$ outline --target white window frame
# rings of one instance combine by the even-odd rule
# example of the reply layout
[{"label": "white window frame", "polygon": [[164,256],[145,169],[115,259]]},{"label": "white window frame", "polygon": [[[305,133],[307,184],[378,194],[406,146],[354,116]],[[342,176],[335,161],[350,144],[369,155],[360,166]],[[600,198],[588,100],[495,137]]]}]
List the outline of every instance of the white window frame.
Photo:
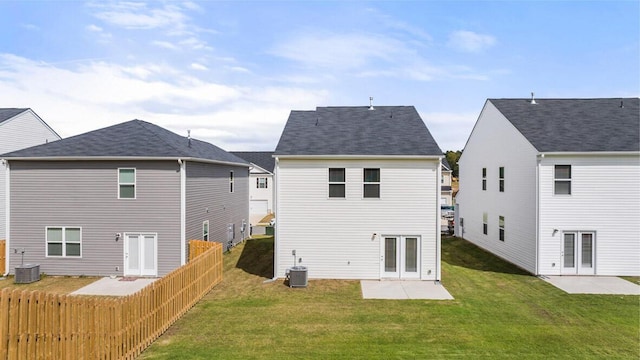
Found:
[{"label": "white window frame", "polygon": [[[327,197],[330,199],[345,199],[346,197],[346,168],[334,167],[332,167],[327,169],[327,181],[328,185],[327,190]],[[330,174],[332,169],[342,170],[343,172],[344,177],[344,181],[338,182],[340,181],[331,181]],[[337,196],[331,196],[331,190],[330,192],[331,185],[342,185],[344,188],[344,196],[339,197]]]},{"label": "white window frame", "polygon": [[[205,220],[204,222],[203,220],[202,230],[203,240],[205,241],[209,241],[210,232],[209,221],[210,220]],[[205,230],[206,228],[206,232]]]},{"label": "white window frame", "polygon": [[483,233],[484,235],[488,235],[488,214],[487,212],[483,212]]},{"label": "white window frame", "polygon": [[503,166],[499,167],[499,192],[505,192],[505,168],[506,167]]},{"label": "white window frame", "polygon": [[268,178],[266,177],[258,177],[257,180],[257,185],[256,185],[258,189],[267,189],[268,187]]},{"label": "white window frame", "polygon": [[[78,226],[45,226],[45,256],[48,258],[64,258],[77,259],[82,258],[82,242],[82,231],[83,233],[82,227]],[[80,233],[80,239],[79,243],[80,247],[80,254],[76,256],[77,255],[66,255],[66,243],[67,245],[66,236],[66,229],[78,229]],[[62,233],[61,245],[62,245],[62,255],[50,255],[49,252],[49,246],[48,246],[50,242],[48,238],[48,233],[49,229],[60,229]],[[50,243],[61,243],[56,241]]]},{"label": "white window frame", "polygon": [[505,217],[503,216],[499,216],[499,240],[504,242],[506,237],[505,232]]},{"label": "white window frame", "polygon": [[[554,195],[563,196],[570,196],[572,193],[572,165],[562,164],[555,164],[554,167],[554,180],[553,189]],[[558,166],[567,167],[568,167],[569,171],[569,177],[567,178],[558,178],[557,175],[556,171]],[[568,193],[558,193],[556,190],[556,184],[559,182],[569,183]]]},{"label": "white window frame", "polygon": [[487,168],[485,167],[484,167],[482,169],[482,190],[485,191],[486,191],[487,185],[486,187],[487,183],[486,176],[487,172]]},{"label": "white window frame", "polygon": [[[117,187],[118,195],[118,199],[129,200],[135,200],[137,197],[137,172],[136,168],[118,168],[117,174],[118,184],[118,189]],[[120,174],[121,170],[133,170],[134,179],[133,183],[121,182],[120,179]],[[133,185],[133,196],[132,198],[128,197],[121,197],[121,186],[123,185],[129,186]]]},{"label": "white window frame", "polygon": [[[363,186],[362,191],[363,189],[362,197],[365,199],[380,199],[381,197],[381,169],[379,168],[364,168],[363,171]],[[378,172],[378,181],[376,182],[368,182],[365,177],[366,175],[366,170],[377,170]],[[366,194],[365,189],[368,185],[377,185],[378,187],[378,196],[376,197],[368,196],[364,195]]]},{"label": "white window frame", "polygon": [[232,169],[229,173],[229,193],[234,193],[234,172]]}]

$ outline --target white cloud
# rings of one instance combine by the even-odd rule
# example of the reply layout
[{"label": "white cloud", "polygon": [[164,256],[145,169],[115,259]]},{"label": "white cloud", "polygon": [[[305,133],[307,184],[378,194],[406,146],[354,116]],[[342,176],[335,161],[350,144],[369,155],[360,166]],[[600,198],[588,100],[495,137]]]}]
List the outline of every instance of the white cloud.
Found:
[{"label": "white cloud", "polygon": [[179,50],[179,47],[178,47],[174,44],[170,42],[164,41],[152,41],[152,45],[162,48],[172,50]]},{"label": "white cloud", "polygon": [[202,71],[207,71],[208,69],[207,67],[201,64],[197,63],[193,63],[190,65],[191,69]]},{"label": "white cloud", "polygon": [[179,6],[167,4],[159,8],[149,8],[146,3],[134,2],[117,2],[119,3],[91,4],[92,7],[97,9],[94,16],[110,24],[128,29],[149,29],[173,27],[183,27],[187,17]]},{"label": "white cloud", "polygon": [[102,32],[103,30],[102,28],[96,25],[92,24],[89,25],[85,27],[88,31],[95,32]]},{"label": "white cloud", "polygon": [[455,31],[449,35],[448,46],[454,49],[465,52],[479,52],[491,47],[496,44],[496,38],[490,35],[480,34],[469,31],[462,30],[460,31]]}]

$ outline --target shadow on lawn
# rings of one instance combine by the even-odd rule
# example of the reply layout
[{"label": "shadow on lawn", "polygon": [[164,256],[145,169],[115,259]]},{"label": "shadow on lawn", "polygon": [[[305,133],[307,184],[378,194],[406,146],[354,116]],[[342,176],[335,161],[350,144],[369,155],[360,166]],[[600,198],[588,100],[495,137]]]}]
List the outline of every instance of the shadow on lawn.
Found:
[{"label": "shadow on lawn", "polygon": [[442,248],[441,257],[442,261],[452,265],[476,270],[521,275],[532,275],[520,268],[463,239],[455,237],[446,237],[442,236]]},{"label": "shadow on lawn", "polygon": [[269,279],[273,278],[274,256],[274,242],[273,237],[252,239],[247,240],[243,250],[237,262],[236,267],[248,273]]}]

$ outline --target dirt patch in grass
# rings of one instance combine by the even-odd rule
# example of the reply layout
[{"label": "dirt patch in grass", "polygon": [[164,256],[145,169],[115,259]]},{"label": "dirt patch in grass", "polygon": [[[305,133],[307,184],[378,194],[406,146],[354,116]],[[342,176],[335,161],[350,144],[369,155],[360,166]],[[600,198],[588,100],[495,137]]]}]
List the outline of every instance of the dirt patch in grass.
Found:
[{"label": "dirt patch in grass", "polygon": [[27,284],[16,284],[12,275],[0,281],[0,289],[8,288],[13,289],[17,289],[29,291],[33,291],[35,290],[59,294],[68,294],[100,279],[99,277],[81,277],[59,276],[50,276],[42,274],[40,281]]}]

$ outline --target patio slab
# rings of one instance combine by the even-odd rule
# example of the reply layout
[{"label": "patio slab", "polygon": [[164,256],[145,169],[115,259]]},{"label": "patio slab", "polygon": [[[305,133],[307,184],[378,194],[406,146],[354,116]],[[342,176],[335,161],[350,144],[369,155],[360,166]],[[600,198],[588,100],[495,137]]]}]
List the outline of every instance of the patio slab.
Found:
[{"label": "patio slab", "polygon": [[430,281],[407,281],[385,280],[361,280],[361,286],[363,299],[420,299],[443,300],[452,300],[454,299],[440,282]]},{"label": "patio slab", "polygon": [[109,277],[105,277],[71,293],[70,295],[90,295],[113,296],[126,296],[137,292],[158,279],[159,278],[134,278],[126,277],[128,278],[119,277],[113,278]]},{"label": "patio slab", "polygon": [[618,277],[600,276],[538,276],[543,280],[570,294],[604,294],[627,295],[640,295],[640,286]]}]

